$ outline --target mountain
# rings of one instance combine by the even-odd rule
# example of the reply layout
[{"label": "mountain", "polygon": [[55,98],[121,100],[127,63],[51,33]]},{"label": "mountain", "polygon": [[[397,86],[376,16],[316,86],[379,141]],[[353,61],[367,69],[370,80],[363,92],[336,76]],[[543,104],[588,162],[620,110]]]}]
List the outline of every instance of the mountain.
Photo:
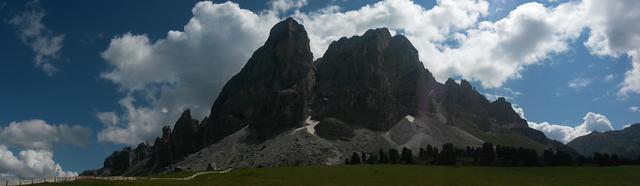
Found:
[{"label": "mountain", "polygon": [[619,155],[619,156],[634,160],[640,157],[640,122],[620,130],[603,132],[594,131],[587,135],[579,137],[566,144],[574,149],[583,156],[591,156],[595,153],[614,153]]},{"label": "mountain", "polygon": [[[244,126],[248,126],[250,140],[259,141],[272,137],[277,134],[293,127],[298,127],[307,116],[308,101],[311,96],[311,91],[314,81],[314,73],[313,56],[309,48],[309,40],[305,28],[289,17],[273,27],[265,44],[256,51],[238,74],[233,77],[224,87],[212,106],[211,114],[206,124],[212,127],[211,132],[228,130],[228,126],[232,126],[230,132],[234,132]],[[229,133],[223,133],[207,141],[212,142],[217,141],[220,137],[225,136]]]},{"label": "mountain", "polygon": [[327,118],[338,118],[352,127],[359,127],[379,131],[387,130],[406,115],[417,115],[433,107],[429,93],[433,89],[433,85],[437,84],[431,73],[424,68],[418,58],[417,51],[404,36],[398,35],[392,37],[386,27],[368,31],[363,35],[350,38],[343,38],[330,44],[323,57],[317,60],[317,80],[312,103],[312,117],[320,119]]},{"label": "mountain", "polygon": [[163,128],[163,135],[155,140],[153,145],[141,144],[134,150],[128,147],[114,153],[106,159],[103,168],[84,173],[103,175],[142,175],[181,170],[204,170],[210,168],[291,166],[324,164],[329,165],[344,163],[344,159],[354,152],[372,152],[380,149],[408,147],[417,153],[419,148],[427,145],[440,146],[445,143],[452,143],[458,146],[478,146],[487,141],[495,144],[533,148],[540,152],[550,148],[576,154],[572,149],[558,142],[547,139],[542,132],[529,128],[526,121],[513,111],[511,104],[502,98],[490,102],[464,79],[458,83],[451,78],[443,84],[437,81],[419,59],[418,52],[408,39],[401,35],[392,36],[387,28],[372,29],[359,36],[340,39],[331,43],[324,55],[315,61],[309,47],[309,40],[305,28],[289,17],[273,27],[265,44],[255,51],[241,71],[230,79],[216,98],[209,116],[200,121],[193,119],[187,109],[175,124],[173,130],[168,127]]}]

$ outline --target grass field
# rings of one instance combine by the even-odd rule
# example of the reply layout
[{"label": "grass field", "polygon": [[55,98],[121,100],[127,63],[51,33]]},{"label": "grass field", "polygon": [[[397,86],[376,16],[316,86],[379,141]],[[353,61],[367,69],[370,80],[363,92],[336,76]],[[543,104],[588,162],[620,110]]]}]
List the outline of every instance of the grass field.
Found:
[{"label": "grass field", "polygon": [[[461,167],[439,166],[385,165],[360,165],[362,166],[290,167],[254,169],[237,169],[225,174],[214,174],[204,175],[193,180],[185,181],[161,180],[121,181],[102,181],[88,180],[69,183],[47,184],[45,185],[72,185],[76,186],[91,185],[150,185],[158,186],[171,185],[258,185],[263,186],[272,185],[390,185],[511,185],[556,185],[560,186],[573,185],[640,185],[640,166],[600,167],[536,167],[532,168],[518,167]],[[176,176],[184,177],[184,174],[176,174]],[[172,174],[161,176],[163,177],[170,176]]]}]

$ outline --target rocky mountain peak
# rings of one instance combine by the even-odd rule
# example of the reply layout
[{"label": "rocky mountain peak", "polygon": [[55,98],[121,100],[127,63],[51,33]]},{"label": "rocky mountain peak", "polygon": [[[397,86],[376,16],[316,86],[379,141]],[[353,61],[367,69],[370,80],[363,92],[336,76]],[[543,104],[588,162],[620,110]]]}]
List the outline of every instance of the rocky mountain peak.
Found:
[{"label": "rocky mountain peak", "polygon": [[491,103],[491,114],[496,120],[498,124],[503,125],[507,125],[513,127],[528,127],[527,122],[523,119],[514,111],[511,103],[507,101],[504,97],[499,97],[499,98]]},{"label": "rocky mountain peak", "polygon": [[465,90],[473,90],[473,89],[472,85],[467,81],[468,80],[462,79],[460,83],[460,87]]},{"label": "rocky mountain peak", "polygon": [[456,89],[460,86],[453,78],[449,78],[445,81],[444,86],[445,88],[450,89]]},{"label": "rocky mountain peak", "polygon": [[341,39],[332,43],[321,59],[317,61],[317,73],[314,99],[313,104],[313,117],[319,121],[330,117],[335,123],[342,122],[349,126],[357,128],[366,128],[376,130],[386,130],[406,115],[417,114],[429,105],[429,82],[435,82],[432,76],[423,66],[419,60],[417,51],[404,36],[391,36],[388,29],[383,28],[369,30],[361,36],[356,36]]},{"label": "rocky mountain peak", "polygon": [[[187,126],[194,123],[189,109],[186,109],[181,115],[176,123],[175,127],[174,125],[174,130],[179,129],[177,128],[189,127]],[[195,122],[196,124],[198,123],[196,122]]]},{"label": "rocky mountain peak", "polygon": [[265,43],[264,47],[268,47],[275,48],[277,55],[281,60],[285,60],[294,56],[296,52],[305,53],[310,51],[308,43],[309,41],[307,34],[303,26],[301,25],[293,19],[289,17],[283,21],[276,24],[270,31],[270,35]]},{"label": "rocky mountain peak", "polygon": [[365,32],[365,33],[360,37],[369,39],[373,38],[377,38],[383,40],[389,40],[391,37],[390,31],[387,28],[383,27],[382,28],[370,29]]},{"label": "rocky mountain peak", "polygon": [[212,111],[207,123],[213,136],[205,141],[213,142],[245,126],[249,126],[251,140],[260,141],[275,135],[284,130],[301,125],[307,114],[307,105],[314,80],[314,71],[313,58],[309,45],[309,41],[305,28],[290,17],[274,26],[271,30],[270,35],[264,45],[255,51],[243,69],[226,84],[212,107]]},{"label": "rocky mountain peak", "polygon": [[277,40],[282,37],[283,37],[284,34],[288,34],[293,33],[297,31],[303,31],[304,33],[304,27],[292,18],[290,17],[289,17],[284,20],[278,23],[271,28],[269,37],[266,42]]}]

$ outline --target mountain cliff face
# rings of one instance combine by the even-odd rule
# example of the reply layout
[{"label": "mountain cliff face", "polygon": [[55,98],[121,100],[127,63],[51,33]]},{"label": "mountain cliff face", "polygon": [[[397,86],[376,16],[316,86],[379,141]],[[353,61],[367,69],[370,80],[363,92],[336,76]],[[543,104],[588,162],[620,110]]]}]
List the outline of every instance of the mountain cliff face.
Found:
[{"label": "mountain cliff face", "polygon": [[574,149],[583,156],[590,156],[597,152],[600,153],[614,153],[619,155],[619,156],[634,160],[640,157],[640,123],[636,123],[622,130],[615,131],[599,132],[595,131],[587,135],[579,137],[566,144]]},{"label": "mountain cliff face", "polygon": [[313,55],[310,51],[308,37],[304,27],[292,19],[288,18],[274,26],[270,31],[270,35],[265,44],[256,51],[239,73],[232,78],[224,87],[214,103],[209,118],[206,123],[212,128],[208,129],[213,133],[217,131],[228,131],[205,141],[214,142],[226,135],[248,125],[250,140],[259,141],[266,139],[286,130],[301,125],[308,114],[307,109],[315,76],[314,75]]},{"label": "mountain cliff face", "polygon": [[418,58],[418,52],[404,36],[398,35],[392,37],[386,27],[368,31],[363,35],[350,38],[343,38],[330,44],[323,57],[317,60],[317,79],[312,108],[312,117],[319,119],[330,117],[345,123],[352,127],[383,131],[387,130],[406,115],[417,115],[434,107],[429,92],[433,87],[429,87],[437,84],[431,73],[424,68]]},{"label": "mountain cliff face", "polygon": [[401,35],[392,36],[386,28],[372,29],[362,35],[338,40],[331,43],[324,55],[314,62],[305,28],[289,17],[273,27],[265,44],[257,50],[238,74],[227,83],[213,104],[210,115],[201,122],[191,118],[189,111],[185,111],[175,125],[173,130],[167,127],[163,129],[163,135],[155,140],[153,145],[141,144],[136,149],[126,148],[113,154],[106,159],[103,168],[85,174],[118,175],[140,175],[179,170],[204,170],[210,167],[218,168],[235,167],[264,167],[290,165],[342,164],[345,157],[354,152],[372,152],[384,148],[410,148],[415,152],[427,145],[439,146],[445,143],[453,143],[460,146],[477,146],[486,141],[501,145],[520,146],[542,150],[552,148],[575,153],[564,145],[546,138],[543,133],[528,127],[526,121],[519,117],[504,98],[491,102],[478,92],[464,79],[458,84],[451,78],[443,84],[438,82],[419,60],[418,53],[408,39]]}]

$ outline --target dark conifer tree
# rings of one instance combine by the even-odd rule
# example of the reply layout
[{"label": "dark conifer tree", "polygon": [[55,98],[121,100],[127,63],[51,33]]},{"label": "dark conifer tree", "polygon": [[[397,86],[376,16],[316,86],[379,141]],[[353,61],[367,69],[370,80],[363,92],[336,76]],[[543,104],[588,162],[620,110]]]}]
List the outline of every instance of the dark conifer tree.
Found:
[{"label": "dark conifer tree", "polygon": [[547,166],[556,166],[556,163],[554,154],[552,149],[548,149],[543,152],[543,158]]},{"label": "dark conifer tree", "polygon": [[378,163],[381,164],[385,164],[389,163],[388,155],[386,153],[383,149],[380,149],[379,152],[379,159]]},{"label": "dark conifer tree", "polygon": [[427,154],[425,149],[424,148],[420,148],[419,150],[418,159],[420,161],[426,161],[427,159]]},{"label": "dark conifer tree", "polygon": [[617,154],[613,153],[612,152],[611,159],[611,165],[614,166],[620,165],[621,160]]},{"label": "dark conifer tree", "polygon": [[443,143],[442,149],[438,157],[438,164],[445,165],[454,165],[456,164],[456,160],[455,149],[454,145],[450,143],[445,143],[444,145]]},{"label": "dark conifer tree", "polygon": [[612,164],[611,157],[608,153],[604,153],[603,156],[603,165],[606,166],[611,166]]},{"label": "dark conifer tree", "polygon": [[356,152],[354,152],[351,157],[350,164],[361,164],[361,160],[359,154]]},{"label": "dark conifer tree", "polygon": [[402,163],[409,164],[413,164],[413,158],[412,151],[409,149],[405,147],[403,147],[402,150],[401,159]]},{"label": "dark conifer tree", "polygon": [[489,142],[486,142],[482,144],[481,154],[480,157],[481,161],[481,165],[490,165],[494,162],[495,156],[495,152],[493,144]]},{"label": "dark conifer tree", "polygon": [[394,149],[396,148],[391,148],[389,151],[389,161],[392,165],[393,164],[399,163],[400,158],[399,155],[400,157],[398,150]]},{"label": "dark conifer tree", "polygon": [[538,156],[537,152],[533,149],[528,149],[526,151],[525,149],[526,153],[527,154],[523,164],[526,166],[536,166],[540,165],[538,158]]},{"label": "dark conifer tree", "polygon": [[594,163],[599,166],[605,166],[604,163],[604,156],[600,153],[596,153],[598,152],[594,153],[592,157],[593,157],[592,160],[593,158],[593,163]]},{"label": "dark conifer tree", "polygon": [[563,166],[569,166],[573,165],[573,161],[571,156],[568,154],[564,152],[560,151],[556,151],[555,157],[556,165]]},{"label": "dark conifer tree", "polygon": [[369,153],[369,157],[366,162],[368,164],[375,164],[378,160],[377,161],[377,156],[373,153]]}]

